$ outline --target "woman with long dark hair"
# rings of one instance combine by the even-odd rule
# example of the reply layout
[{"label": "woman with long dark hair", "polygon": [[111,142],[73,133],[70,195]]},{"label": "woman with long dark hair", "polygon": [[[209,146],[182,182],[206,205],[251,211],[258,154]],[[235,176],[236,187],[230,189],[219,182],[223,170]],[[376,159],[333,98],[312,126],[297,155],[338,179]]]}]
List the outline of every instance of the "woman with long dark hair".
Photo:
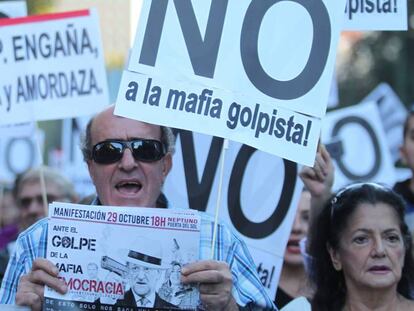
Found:
[{"label": "woman with long dark hair", "polygon": [[412,253],[411,237],[407,226],[404,221],[404,203],[401,197],[390,189],[381,185],[372,183],[362,183],[349,186],[338,192],[325,206],[311,230],[309,254],[313,257],[311,264],[311,278],[316,287],[312,305],[312,310],[414,310],[413,292],[414,274],[414,263]]},{"label": "woman with long dark hair", "polygon": [[414,279],[414,266],[411,237],[407,226],[404,221],[404,214],[405,204],[401,197],[390,189],[381,185],[372,183],[361,183],[349,186],[340,191],[327,203],[318,217],[310,235],[309,253],[312,257],[310,275],[315,287],[315,291],[312,303],[312,310],[316,311],[355,310],[414,310],[414,302],[412,298],[412,294]]}]

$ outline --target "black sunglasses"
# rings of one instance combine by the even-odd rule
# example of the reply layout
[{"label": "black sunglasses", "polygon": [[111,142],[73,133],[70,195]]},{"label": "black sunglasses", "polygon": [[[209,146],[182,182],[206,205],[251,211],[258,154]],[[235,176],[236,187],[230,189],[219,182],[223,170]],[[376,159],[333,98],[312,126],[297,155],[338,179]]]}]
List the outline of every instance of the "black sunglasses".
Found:
[{"label": "black sunglasses", "polygon": [[135,160],[146,162],[154,162],[160,160],[166,153],[164,146],[160,141],[149,139],[135,139],[127,141],[119,140],[109,140],[100,142],[93,146],[92,153],[92,159],[99,164],[112,164],[122,159],[125,148],[130,149]]}]

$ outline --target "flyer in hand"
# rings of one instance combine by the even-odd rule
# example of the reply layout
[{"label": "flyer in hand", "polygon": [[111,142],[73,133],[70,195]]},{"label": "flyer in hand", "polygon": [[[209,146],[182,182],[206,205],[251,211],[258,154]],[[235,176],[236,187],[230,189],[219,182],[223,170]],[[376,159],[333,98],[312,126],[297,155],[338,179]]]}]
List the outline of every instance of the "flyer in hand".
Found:
[{"label": "flyer in hand", "polygon": [[199,293],[196,287],[184,285],[180,282],[181,267],[198,259],[200,232],[200,217],[197,211],[149,208],[94,206],[55,202],[49,206],[49,219],[47,253],[47,259],[53,262],[59,270],[59,277],[65,281],[69,290],[64,296],[47,287],[45,291],[44,310],[74,310],[78,309],[95,310],[129,310],[196,310],[199,299]]}]

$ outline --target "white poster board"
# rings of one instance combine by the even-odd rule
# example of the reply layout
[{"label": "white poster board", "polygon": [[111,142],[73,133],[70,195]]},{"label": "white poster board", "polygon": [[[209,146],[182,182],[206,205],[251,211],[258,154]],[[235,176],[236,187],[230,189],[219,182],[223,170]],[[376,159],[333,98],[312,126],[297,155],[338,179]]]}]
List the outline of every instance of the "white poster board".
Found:
[{"label": "white poster board", "polygon": [[397,31],[399,30],[406,31],[408,26],[407,5],[408,0],[347,0],[347,3],[345,13],[344,30],[371,31],[380,31],[378,30],[387,31]]},{"label": "white poster board", "polygon": [[403,142],[403,127],[407,114],[407,110],[398,95],[394,91],[388,83],[380,83],[375,89],[364,98],[361,102],[368,102],[373,101],[377,103],[379,110],[381,120],[386,136],[386,140],[388,145],[394,162],[395,162],[400,158],[399,149]]},{"label": "white poster board", "polygon": [[97,13],[94,9],[69,12],[5,19],[0,19],[0,36],[1,40],[0,61],[0,71],[4,73],[0,77],[0,125],[11,124],[36,120],[49,120],[91,114],[101,110],[108,102],[108,95],[101,40]]},{"label": "white poster board", "polygon": [[232,0],[155,1],[147,0],[143,4],[136,38],[127,70],[123,73],[115,114],[140,120],[209,134],[241,142],[267,152],[309,165],[313,165],[321,124],[321,117],[325,114],[332,77],[338,39],[342,24],[345,1],[262,1]]},{"label": "white poster board", "polygon": [[5,126],[0,127],[0,180],[5,180],[11,183],[14,182],[16,175],[24,172],[29,169],[37,166],[41,164],[41,160],[39,157],[38,148],[37,144],[39,144],[41,150],[43,150],[44,136],[44,132],[39,129],[36,130],[32,123],[24,124]]},{"label": "white poster board", "polygon": [[333,192],[344,186],[352,182],[361,181],[370,181],[384,183],[392,186],[395,181],[395,173],[392,158],[386,142],[386,138],[378,108],[375,102],[367,102],[327,113],[322,131],[321,140],[327,147],[334,160],[335,174]]},{"label": "white poster board", "polygon": [[[266,153],[236,142],[230,142],[225,159],[221,202],[219,216],[237,231],[247,244],[258,269],[259,276],[270,297],[274,297],[276,291],[286,245],[290,233],[303,185],[298,176],[299,166],[295,163]],[[174,165],[165,182],[164,191],[168,199],[173,206],[187,207],[214,214],[216,205],[220,170],[220,158],[223,139],[206,135],[180,130],[177,141],[176,150],[173,160]]]}]

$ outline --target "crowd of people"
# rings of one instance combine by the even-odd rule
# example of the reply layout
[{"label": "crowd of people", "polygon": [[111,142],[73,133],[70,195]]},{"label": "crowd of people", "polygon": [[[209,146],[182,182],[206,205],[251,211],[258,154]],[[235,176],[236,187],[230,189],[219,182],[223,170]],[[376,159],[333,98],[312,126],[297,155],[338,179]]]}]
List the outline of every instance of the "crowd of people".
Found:
[{"label": "crowd of people", "polygon": [[[125,265],[131,283],[128,295],[119,305],[135,304],[136,306],[177,308],[192,305],[182,297],[188,293],[185,299],[194,300],[192,285],[196,284],[199,292],[199,308],[206,310],[276,310],[282,308],[298,297],[306,297],[312,310],[414,310],[414,261],[412,249],[412,221],[414,198],[414,177],[390,187],[376,182],[353,183],[333,194],[334,168],[333,161],[322,143],[317,150],[314,167],[303,167],[299,175],[304,184],[286,249],[276,296],[269,298],[262,284],[251,256],[244,242],[226,224],[218,222],[220,234],[214,245],[214,259],[210,259],[213,236],[214,217],[201,212],[201,230],[199,260],[184,265],[178,260],[171,261],[164,274],[165,279],[156,293],[154,289],[155,276],[160,274],[161,261],[154,261],[158,254],[147,254],[149,247],[132,246]],[[47,231],[48,221],[46,217],[47,202],[82,202],[89,205],[132,206],[169,208],[168,199],[162,194],[162,185],[172,166],[174,147],[174,137],[170,128],[146,123],[113,115],[114,106],[110,106],[92,118],[87,126],[82,145],[82,152],[96,190],[96,197],[81,200],[75,192],[73,185],[62,174],[48,167],[32,169],[18,176],[13,186],[1,185],[0,216],[0,270],[2,281],[0,292],[0,303],[28,306],[33,310],[42,310],[45,285],[62,294],[67,292],[67,285],[58,277],[59,273],[54,265],[46,259]],[[401,147],[401,158],[414,174],[414,113],[410,113],[404,127],[404,141]]]}]

